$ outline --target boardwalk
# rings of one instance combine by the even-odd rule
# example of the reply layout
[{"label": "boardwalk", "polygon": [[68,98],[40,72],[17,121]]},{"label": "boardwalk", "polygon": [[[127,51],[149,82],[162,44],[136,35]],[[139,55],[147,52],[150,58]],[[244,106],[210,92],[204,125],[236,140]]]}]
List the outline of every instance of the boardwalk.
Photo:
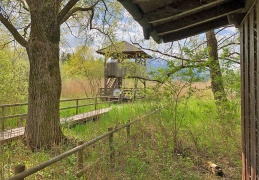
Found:
[{"label": "boardwalk", "polygon": [[[93,119],[105,113],[109,112],[111,108],[105,108],[103,109],[97,110],[80,114],[65,118],[61,118],[60,121],[61,124],[70,123],[76,123],[84,121],[88,121]],[[25,127],[20,127],[14,129],[8,130],[1,132],[0,139],[0,143],[2,143],[15,139],[19,138],[23,136],[25,131]]]}]

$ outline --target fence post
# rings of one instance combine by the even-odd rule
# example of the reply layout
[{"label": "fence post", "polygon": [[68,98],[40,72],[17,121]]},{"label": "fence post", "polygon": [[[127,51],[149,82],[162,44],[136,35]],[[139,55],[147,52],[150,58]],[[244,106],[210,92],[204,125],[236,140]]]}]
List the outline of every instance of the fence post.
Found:
[{"label": "fence post", "polygon": [[108,107],[110,107],[110,95],[108,98]]},{"label": "fence post", "polygon": [[127,142],[129,142],[130,138],[130,125],[128,125],[127,127],[126,125],[127,138]]},{"label": "fence post", "polygon": [[4,127],[5,115],[5,109],[6,108],[2,107],[2,120],[1,124],[2,124],[1,130],[4,131]]},{"label": "fence post", "polygon": [[97,110],[97,97],[95,97],[95,110]]},{"label": "fence post", "polygon": [[[18,174],[24,171],[25,171],[25,165],[21,164],[18,165],[14,167],[14,172],[13,170],[14,175]],[[24,180],[24,178],[20,178],[22,179],[18,179],[20,180]]]},{"label": "fence post", "polygon": [[[113,168],[114,168],[114,155],[115,157],[113,142],[113,133],[109,135],[109,141],[110,155],[110,167]],[[108,128],[108,131],[112,131],[114,129],[112,128]]]},{"label": "fence post", "polygon": [[[83,167],[83,148],[81,151],[80,149],[77,153],[77,166],[78,170],[81,170]],[[77,144],[77,146],[79,146],[83,144],[83,141],[78,141]]]},{"label": "fence post", "polygon": [[76,99],[76,114],[78,114],[78,109],[79,101],[80,100]]},{"label": "fence post", "polygon": [[118,99],[120,105],[122,102],[122,94],[120,94],[118,98],[119,100]]}]

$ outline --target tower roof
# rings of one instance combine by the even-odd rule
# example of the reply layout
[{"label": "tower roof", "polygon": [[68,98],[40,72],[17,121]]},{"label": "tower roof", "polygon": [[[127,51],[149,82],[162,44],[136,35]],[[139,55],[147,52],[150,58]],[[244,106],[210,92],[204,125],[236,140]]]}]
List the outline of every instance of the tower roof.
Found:
[{"label": "tower roof", "polygon": [[145,52],[139,48],[125,41],[123,41],[118,43],[110,45],[108,47],[101,49],[97,51],[96,52],[100,54],[105,55],[109,57],[118,58],[116,57],[121,57],[121,56],[125,58],[151,58],[153,57],[149,55]]}]

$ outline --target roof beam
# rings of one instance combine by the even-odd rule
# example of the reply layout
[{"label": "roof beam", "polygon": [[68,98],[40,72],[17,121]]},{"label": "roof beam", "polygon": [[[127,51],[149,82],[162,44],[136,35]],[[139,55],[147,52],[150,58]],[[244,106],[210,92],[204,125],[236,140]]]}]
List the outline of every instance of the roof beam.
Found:
[{"label": "roof beam", "polygon": [[203,23],[215,20],[233,13],[240,12],[244,6],[244,4],[239,2],[230,2],[222,6],[218,6],[212,9],[209,9],[205,11],[201,12],[189,17],[187,17],[170,22],[166,22],[165,24],[155,27],[156,31],[159,35],[163,35],[178,31],[185,29],[188,29],[193,26],[196,26]]},{"label": "roof beam", "polygon": [[175,41],[192,36],[199,34],[199,33],[208,31],[214,29],[219,28],[225,26],[229,24],[228,21],[227,17],[224,17],[217,19],[213,21],[207,22],[197,26],[191,27],[192,28],[182,30],[180,33],[178,32],[171,33],[166,35],[162,36],[163,42],[170,42]]},{"label": "roof beam", "polygon": [[162,21],[172,21],[178,19],[195,14],[196,13],[204,11],[226,3],[232,1],[230,0],[217,0],[210,3],[203,5],[200,6],[195,8],[196,7],[189,7],[191,8],[181,13],[171,16],[165,16],[161,18],[162,17],[157,16],[157,13],[153,12],[148,13],[146,16],[147,19],[149,23],[158,23]]},{"label": "roof beam", "polygon": [[144,31],[145,35],[145,39],[149,39],[149,35],[150,36],[158,43],[161,43],[162,40],[161,39],[154,30],[154,28],[152,24],[148,23],[144,15],[144,14],[138,5],[134,4],[131,0],[118,0],[125,8],[133,17],[142,27]]}]

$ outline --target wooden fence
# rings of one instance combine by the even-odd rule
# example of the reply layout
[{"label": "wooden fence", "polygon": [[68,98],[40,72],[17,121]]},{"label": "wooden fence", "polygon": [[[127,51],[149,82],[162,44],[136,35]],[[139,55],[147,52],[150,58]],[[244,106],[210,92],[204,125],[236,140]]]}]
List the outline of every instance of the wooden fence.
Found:
[{"label": "wooden fence", "polygon": [[[118,100],[112,100],[110,96],[100,96],[96,97],[82,98],[78,98],[70,99],[60,100],[60,106],[61,106],[60,110],[63,111],[61,110],[75,109],[75,114],[79,114],[79,108],[83,107],[92,106],[93,106],[93,110],[97,110],[98,105],[103,104],[107,104],[110,108],[110,103],[117,102],[119,102],[119,98]],[[26,119],[27,113],[9,114],[11,113],[7,110],[13,108],[19,109],[17,108],[24,109],[28,109],[23,107],[28,106],[28,103],[18,103],[16,104],[6,104],[0,105],[1,112],[0,116],[1,120],[1,131],[4,131],[8,129],[8,128],[5,127],[6,120],[9,119],[17,118],[21,121],[24,121],[22,120]],[[63,107],[64,106],[63,104],[67,102],[73,102],[75,105]],[[82,104],[81,105],[80,101],[85,101],[87,100],[91,102]]]},{"label": "wooden fence", "polygon": [[128,123],[118,127],[114,128],[109,128],[107,133],[101,135],[89,141],[84,143],[81,141],[78,142],[76,147],[72,149],[46,161],[34,167],[25,170],[25,165],[21,164],[20,164],[15,167],[13,172],[15,175],[8,180],[20,180],[33,174],[47,167],[56,163],[73,154],[76,154],[77,158],[77,163],[76,163],[78,171],[76,176],[82,176],[85,170],[83,167],[84,162],[83,161],[83,152],[84,148],[88,147],[101,140],[108,137],[109,139],[110,162],[110,166],[113,167],[115,162],[114,163],[115,156],[113,142],[113,134],[123,129],[126,129],[127,136],[128,142],[130,135],[130,129],[131,125],[141,120],[146,117],[148,117],[153,114],[164,108],[166,106],[162,106],[146,114],[135,119]]}]

